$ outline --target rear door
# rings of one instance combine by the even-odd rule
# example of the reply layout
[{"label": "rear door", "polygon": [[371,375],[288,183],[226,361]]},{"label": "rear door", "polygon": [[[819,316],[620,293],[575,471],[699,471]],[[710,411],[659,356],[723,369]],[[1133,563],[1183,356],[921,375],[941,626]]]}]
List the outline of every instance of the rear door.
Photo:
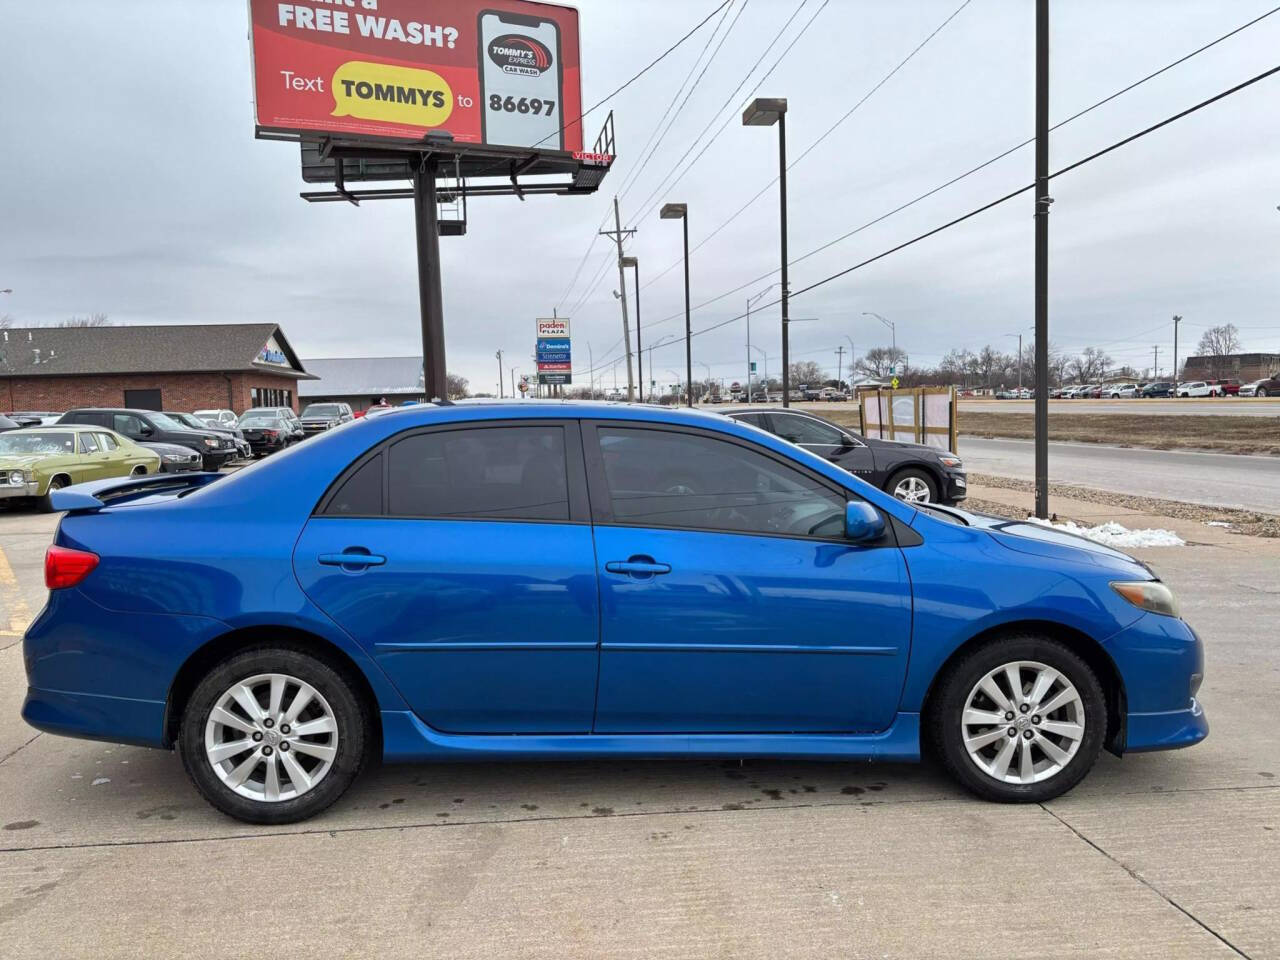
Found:
[{"label": "rear door", "polygon": [[598,659],[598,590],[579,431],[575,421],[521,421],[457,424],[401,434],[371,451],[341,477],[308,523],[295,549],[295,571],[309,597],[371,652],[420,718],[437,730],[460,733],[585,733],[591,729]]},{"label": "rear door", "polygon": [[669,426],[603,422],[584,426],[599,572],[602,624],[596,733],[765,733],[880,730],[894,718],[906,670],[911,624],[910,589],[903,556],[891,538],[876,546],[855,545],[843,540],[843,512],[851,494],[773,452],[723,435]]},{"label": "rear door", "polygon": [[874,457],[869,447],[851,435],[823,421],[803,414],[784,412],[771,412],[767,414],[770,432],[811,452],[870,482],[875,469]]},{"label": "rear door", "polygon": [[78,434],[78,446],[79,460],[72,470],[76,482],[84,482],[113,476],[110,467],[108,454],[101,449],[95,432],[83,431]]}]

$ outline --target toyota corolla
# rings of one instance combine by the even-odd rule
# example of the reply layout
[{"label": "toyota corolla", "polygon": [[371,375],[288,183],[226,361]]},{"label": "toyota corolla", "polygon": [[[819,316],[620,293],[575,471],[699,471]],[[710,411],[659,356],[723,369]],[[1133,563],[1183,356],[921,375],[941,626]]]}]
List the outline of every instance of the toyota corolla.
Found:
[{"label": "toyota corolla", "polygon": [[928,743],[958,782],[990,801],[1044,801],[1077,785],[1105,747],[1116,754],[1190,746],[1208,735],[1197,693],[1203,673],[1203,648],[1168,587],[1146,566],[1114,550],[1034,525],[902,502],[775,435],[710,414],[598,403],[420,405],[347,424],[238,473],[103,480],[54,492],[54,507],[65,511],[45,561],[49,601],[25,635],[26,721],[44,731],[176,750],[196,787],[218,810],[250,822],[280,823],[312,816],[339,799],[367,762],[702,755],[915,761]]}]

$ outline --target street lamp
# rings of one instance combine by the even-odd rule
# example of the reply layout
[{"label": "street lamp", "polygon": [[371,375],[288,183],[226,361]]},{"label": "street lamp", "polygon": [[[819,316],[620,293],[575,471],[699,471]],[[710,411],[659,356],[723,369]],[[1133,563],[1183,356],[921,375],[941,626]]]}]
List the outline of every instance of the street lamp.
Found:
[{"label": "street lamp", "polygon": [[[765,395],[765,402],[767,403],[769,399],[768,390],[769,392],[769,379],[767,375],[767,364],[768,356],[766,351],[757,345],[752,345],[751,348],[760,352],[763,358],[764,389]],[[752,402],[752,394],[748,393],[748,402]]]},{"label": "street lamp", "polygon": [[1005,336],[1011,338],[1016,337],[1018,341],[1018,387],[1020,392],[1023,386],[1023,364],[1022,341],[1022,333],[1015,334],[1005,334]]},{"label": "street lamp", "polygon": [[892,346],[895,364],[897,359],[896,352],[896,327],[893,321],[887,319],[878,313],[870,312],[863,312],[863,316],[870,316],[877,319],[891,330],[892,340]]},{"label": "street lamp", "polygon": [[498,370],[499,376],[498,380],[499,394],[500,399],[504,398],[503,389],[503,351],[500,349],[494,354],[498,362]]},{"label": "street lamp", "polygon": [[777,284],[771,284],[747,300],[746,323],[747,365],[747,389],[748,403],[752,397],[751,382],[751,368],[750,353],[752,348],[750,338],[750,318],[752,306],[761,298],[773,288]]},{"label": "street lamp", "polygon": [[779,184],[780,188],[781,296],[783,387],[783,406],[789,406],[789,338],[788,334],[789,314],[788,253],[787,241],[786,138],[785,116],[788,102],[785,98],[755,98],[744,111],[742,121],[744,126],[771,126],[776,123],[779,128]]},{"label": "street lamp", "polygon": [[660,210],[660,219],[678,219],[683,221],[685,300],[686,330],[686,356],[688,395],[688,406],[693,407],[692,382],[690,296],[687,203],[666,203]]},{"label": "street lamp", "polygon": [[623,256],[620,261],[623,268],[632,267],[634,271],[635,295],[637,376],[637,381],[639,389],[638,398],[639,402],[643,403],[643,384],[640,318],[640,288],[638,270],[638,259],[634,256]]}]

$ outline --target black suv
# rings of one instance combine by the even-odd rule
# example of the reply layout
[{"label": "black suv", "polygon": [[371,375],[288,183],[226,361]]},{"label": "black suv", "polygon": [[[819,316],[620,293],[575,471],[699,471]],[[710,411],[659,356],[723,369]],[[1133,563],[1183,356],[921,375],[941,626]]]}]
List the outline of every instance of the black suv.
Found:
[{"label": "black suv", "polygon": [[238,455],[234,437],[208,430],[200,430],[189,427],[159,412],[139,409],[117,408],[83,408],[66,412],[59,420],[58,424],[83,424],[107,427],[139,443],[158,442],[176,444],[190,448],[201,454],[203,469],[216,470]]},{"label": "black suv", "polygon": [[763,410],[744,409],[726,412],[730,418],[755,426],[802,447],[898,498],[911,503],[936,503],[953,504],[967,497],[967,479],[961,459],[950,451],[920,444],[857,436],[850,430],[809,412],[783,409]]}]

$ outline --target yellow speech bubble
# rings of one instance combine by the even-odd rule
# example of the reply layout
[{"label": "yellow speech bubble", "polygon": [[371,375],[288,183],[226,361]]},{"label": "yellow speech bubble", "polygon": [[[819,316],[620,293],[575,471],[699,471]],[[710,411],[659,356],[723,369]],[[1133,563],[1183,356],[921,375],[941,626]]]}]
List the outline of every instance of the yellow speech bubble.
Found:
[{"label": "yellow speech bubble", "polygon": [[351,60],[340,66],[333,76],[331,88],[336,103],[332,116],[347,116],[424,127],[436,127],[442,125],[452,113],[454,102],[452,90],[444,79],[433,71]]}]

